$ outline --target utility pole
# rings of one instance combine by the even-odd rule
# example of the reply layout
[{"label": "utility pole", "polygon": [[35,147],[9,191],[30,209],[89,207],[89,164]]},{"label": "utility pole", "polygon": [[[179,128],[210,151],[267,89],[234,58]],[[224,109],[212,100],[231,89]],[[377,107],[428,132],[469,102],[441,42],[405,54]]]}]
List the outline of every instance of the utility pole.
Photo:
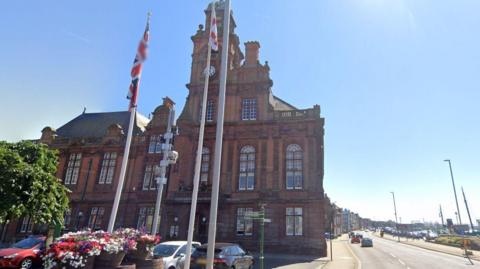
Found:
[{"label": "utility pole", "polygon": [[260,269],[264,269],[264,236],[265,218],[265,205],[267,205],[263,203],[259,206],[261,206],[260,217],[260,237],[261,235],[260,242]]},{"label": "utility pole", "polygon": [[459,224],[461,224],[462,223],[460,213],[458,201],[457,197],[455,184],[453,174],[451,162],[449,159],[446,159],[445,162],[448,162],[450,171],[451,177],[453,188],[455,199],[457,210]]},{"label": "utility pole", "polygon": [[443,228],[445,226],[444,223],[443,211],[442,210],[441,204],[440,203],[439,210],[440,208],[439,215],[441,219],[442,227]]},{"label": "utility pole", "polygon": [[164,103],[169,109],[169,114],[167,126],[165,134],[163,136],[164,141],[161,145],[162,153],[162,159],[158,168],[155,172],[156,178],[155,178],[157,185],[157,192],[156,201],[153,220],[152,235],[156,235],[157,234],[159,219],[161,204],[163,188],[167,181],[166,174],[168,166],[175,163],[178,157],[178,153],[172,150],[173,146],[172,144],[174,136],[172,129],[175,124],[175,104],[168,99],[164,98]]},{"label": "utility pole", "polygon": [[396,205],[395,196],[394,192],[391,192],[393,198],[394,210],[395,214],[396,226],[396,230],[398,234],[398,242],[400,242],[400,235],[398,227],[398,223],[397,212]]},{"label": "utility pole", "polygon": [[469,219],[470,225],[471,225],[471,229],[472,231],[474,230],[474,226],[472,221],[469,209],[466,197],[464,191],[463,186],[462,189],[461,187],[462,191],[462,192],[466,208]]}]

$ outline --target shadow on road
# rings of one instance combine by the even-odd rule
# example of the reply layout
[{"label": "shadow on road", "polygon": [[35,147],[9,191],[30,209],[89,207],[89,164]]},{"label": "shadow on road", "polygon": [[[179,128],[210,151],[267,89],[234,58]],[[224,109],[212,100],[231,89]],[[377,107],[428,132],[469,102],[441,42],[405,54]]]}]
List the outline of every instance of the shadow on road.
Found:
[{"label": "shadow on road", "polygon": [[[264,269],[271,269],[276,268],[280,269],[298,268],[313,269],[317,268],[321,265],[326,263],[324,259],[320,260],[320,257],[316,256],[299,255],[285,254],[265,254]],[[255,260],[254,269],[260,269],[260,261],[258,253],[254,253]]]}]

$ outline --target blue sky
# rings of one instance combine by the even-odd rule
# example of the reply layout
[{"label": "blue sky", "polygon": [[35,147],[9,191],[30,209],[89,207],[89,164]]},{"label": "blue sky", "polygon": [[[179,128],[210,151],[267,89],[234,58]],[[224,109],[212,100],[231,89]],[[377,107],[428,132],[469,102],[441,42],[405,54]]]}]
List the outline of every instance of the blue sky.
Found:
[{"label": "blue sky", "polygon": [[[438,221],[438,205],[442,203],[446,217],[454,217],[455,208],[448,166],[442,159],[452,159],[458,190],[464,185],[474,219],[480,219],[480,139],[480,82],[480,2],[475,0],[342,0],[263,0],[233,0],[232,5],[241,42],[256,40],[261,42],[261,61],[269,60],[274,93],[298,107],[307,108],[320,103],[326,122],[325,130],[326,166],[324,184],[326,191],[339,205],[348,207],[366,217],[381,219],[394,218],[390,191],[396,191],[398,209],[403,221],[424,219]],[[0,139],[13,141],[26,138],[38,138],[44,126],[58,127],[82,112],[84,105],[88,112],[125,110],[127,105],[125,97],[129,83],[129,73],[136,48],[144,28],[147,10],[152,10],[150,57],[144,67],[139,100],[140,111],[147,116],[167,94],[182,108],[187,94],[185,86],[189,79],[192,45],[190,38],[205,20],[203,11],[209,1],[174,0],[34,1],[10,1],[2,6],[0,56],[0,85],[4,115],[0,119]],[[464,205],[460,200],[462,219],[468,221]]]}]

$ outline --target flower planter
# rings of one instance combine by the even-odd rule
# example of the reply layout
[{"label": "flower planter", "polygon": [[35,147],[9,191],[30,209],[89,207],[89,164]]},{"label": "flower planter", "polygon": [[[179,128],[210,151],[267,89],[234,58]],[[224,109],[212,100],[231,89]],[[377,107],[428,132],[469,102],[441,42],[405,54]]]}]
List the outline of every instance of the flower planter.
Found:
[{"label": "flower planter", "polygon": [[96,257],[94,264],[94,268],[114,268],[120,265],[122,261],[125,256],[125,252],[119,252],[115,254],[111,254],[104,251],[102,251],[100,255]]},{"label": "flower planter", "polygon": [[164,269],[163,266],[163,259],[161,258],[157,258],[159,259],[148,259],[141,261],[137,261],[136,264],[136,269]]},{"label": "flower planter", "polygon": [[53,268],[58,269],[64,269],[62,268],[69,269],[94,269],[95,256],[89,256],[91,257],[86,257],[87,261],[84,267],[77,267],[70,265],[68,261],[67,260],[67,264],[59,263]]},{"label": "flower planter", "polygon": [[129,260],[133,261],[146,260],[150,255],[151,254],[147,247],[147,245],[143,243],[139,243],[136,248],[135,250],[131,250],[129,251],[127,256]]}]

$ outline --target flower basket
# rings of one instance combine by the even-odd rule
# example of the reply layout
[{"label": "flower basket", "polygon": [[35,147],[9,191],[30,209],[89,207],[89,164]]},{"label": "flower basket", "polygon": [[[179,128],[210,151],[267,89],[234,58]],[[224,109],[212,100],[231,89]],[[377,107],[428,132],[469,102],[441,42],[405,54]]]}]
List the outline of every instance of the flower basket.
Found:
[{"label": "flower basket", "polygon": [[146,260],[150,255],[150,251],[146,244],[144,243],[138,243],[136,249],[133,249],[129,251],[128,256],[129,260],[135,261],[142,260]]},{"label": "flower basket", "polygon": [[110,268],[114,268],[119,266],[125,256],[125,252],[112,253],[108,253],[104,251],[102,251],[100,255],[96,257],[94,265],[96,269],[98,267]]}]

